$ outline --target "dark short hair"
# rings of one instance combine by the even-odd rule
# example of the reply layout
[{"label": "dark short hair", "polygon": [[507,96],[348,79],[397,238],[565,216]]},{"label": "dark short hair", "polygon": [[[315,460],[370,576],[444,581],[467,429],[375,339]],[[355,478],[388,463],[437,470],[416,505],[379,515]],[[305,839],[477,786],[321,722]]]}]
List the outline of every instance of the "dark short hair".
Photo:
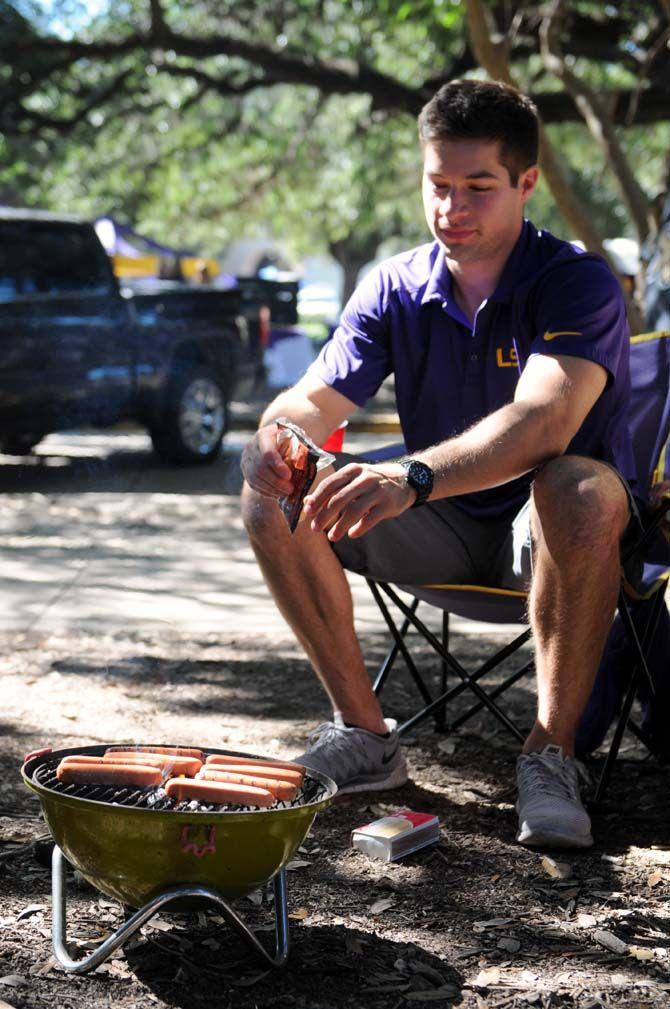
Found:
[{"label": "dark short hair", "polygon": [[435,140],[456,139],[472,139],[500,142],[500,161],[508,170],[512,185],[516,186],[520,173],[538,162],[539,122],[537,110],[532,100],[504,82],[461,79],[444,84],[423,108],[418,118],[419,135],[422,145]]}]

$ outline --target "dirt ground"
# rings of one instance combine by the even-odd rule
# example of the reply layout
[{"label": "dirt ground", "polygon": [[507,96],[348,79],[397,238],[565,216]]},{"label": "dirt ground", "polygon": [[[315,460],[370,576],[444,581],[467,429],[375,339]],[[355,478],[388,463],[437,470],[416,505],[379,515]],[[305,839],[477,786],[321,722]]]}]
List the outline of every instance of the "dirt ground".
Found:
[{"label": "dirt ground", "polygon": [[[514,742],[485,715],[449,738],[425,725],[406,745],[411,781],[398,792],[342,799],[318,816],[288,876],[292,950],[286,968],[268,971],[230,931],[216,911],[186,915],[163,913],[92,975],[74,976],[55,966],[50,943],[50,881],[38,801],[22,784],[18,771],[24,754],[38,747],[146,739],[244,749],[289,757],[301,751],[307,731],[325,716],[325,703],[295,643],[277,635],[78,634],[2,634],[0,752],[4,784],[0,805],[0,1009],[95,1009],[297,1007],[368,1007],[457,1006],[493,1009],[519,1007],[660,1007],[670,1005],[670,826],[667,773],[630,746],[617,767],[608,799],[592,814],[597,846],[586,854],[529,852],[514,844]],[[373,861],[350,848],[350,830],[399,805],[437,813],[442,827],[440,843],[391,866]],[[122,906],[102,896],[76,874],[69,874],[69,937],[79,949],[89,948],[122,923]],[[267,891],[235,904],[268,944],[272,941],[272,908]],[[511,693],[505,707],[524,724],[531,718],[532,688],[523,681]],[[388,693],[387,714],[409,713],[414,697],[398,685]],[[475,659],[487,642],[461,635],[456,648]],[[363,643],[372,660],[382,657],[382,638],[367,633]]]}]

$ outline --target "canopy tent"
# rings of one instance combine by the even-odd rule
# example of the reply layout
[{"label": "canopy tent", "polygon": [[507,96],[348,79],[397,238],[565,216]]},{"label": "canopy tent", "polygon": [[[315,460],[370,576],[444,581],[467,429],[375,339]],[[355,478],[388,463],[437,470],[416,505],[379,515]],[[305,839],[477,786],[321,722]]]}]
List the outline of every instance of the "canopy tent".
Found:
[{"label": "canopy tent", "polygon": [[94,226],[102,244],[112,261],[115,274],[120,278],[138,277],[192,280],[206,283],[216,278],[217,284],[222,280],[219,263],[214,259],[202,257],[190,250],[167,246],[135,231],[129,226],[121,223],[111,216],[96,218]]}]

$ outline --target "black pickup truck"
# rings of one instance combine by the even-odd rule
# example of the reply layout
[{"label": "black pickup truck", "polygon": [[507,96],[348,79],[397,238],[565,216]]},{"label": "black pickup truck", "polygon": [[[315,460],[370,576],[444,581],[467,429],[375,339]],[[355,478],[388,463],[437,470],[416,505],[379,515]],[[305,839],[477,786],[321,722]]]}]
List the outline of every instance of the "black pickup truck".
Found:
[{"label": "black pickup truck", "polygon": [[[262,368],[258,325],[259,307],[269,299],[263,283],[254,278],[228,290],[160,282],[121,288],[91,223],[39,212],[0,208],[0,452],[24,455],[48,433],[84,426],[109,427],[124,419],[136,420],[148,429],[157,454],[171,463],[210,462],[217,454],[229,423],[228,408],[236,385],[257,379]],[[288,314],[295,310],[295,293],[290,286],[269,296],[281,307],[288,299]]]}]

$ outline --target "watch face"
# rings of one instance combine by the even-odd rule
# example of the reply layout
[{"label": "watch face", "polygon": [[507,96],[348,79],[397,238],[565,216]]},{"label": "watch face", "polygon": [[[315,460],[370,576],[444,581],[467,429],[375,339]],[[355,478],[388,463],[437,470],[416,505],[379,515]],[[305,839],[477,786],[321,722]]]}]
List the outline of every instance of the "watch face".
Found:
[{"label": "watch face", "polygon": [[420,504],[427,500],[432,490],[434,477],[433,473],[430,467],[420,461],[414,460],[408,460],[402,463],[406,470],[408,485],[414,489],[418,495],[417,503]]},{"label": "watch face", "polygon": [[422,487],[425,487],[429,485],[431,481],[430,474],[427,470],[415,463],[410,472],[414,482]]}]

